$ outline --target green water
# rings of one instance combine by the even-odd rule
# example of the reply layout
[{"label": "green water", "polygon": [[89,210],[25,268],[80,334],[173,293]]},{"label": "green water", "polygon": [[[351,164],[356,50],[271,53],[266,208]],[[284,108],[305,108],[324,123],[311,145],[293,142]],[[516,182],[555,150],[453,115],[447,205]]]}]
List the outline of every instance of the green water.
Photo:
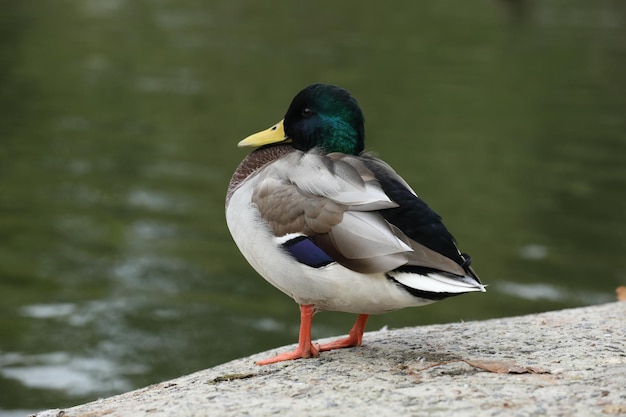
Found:
[{"label": "green water", "polygon": [[[60,1],[0,1],[0,415],[14,416],[45,408],[64,407],[161,381],[296,340],[299,315],[295,303],[254,274],[233,245],[223,219],[224,195],[231,173],[246,153],[235,146],[240,139],[279,120],[295,92],[315,81],[348,87],[358,99],[367,117],[367,145],[396,168],[444,219],[488,287],[487,294],[471,294],[426,307],[371,318],[368,329],[498,317],[612,301],[615,287],[626,282],[626,3],[618,1],[467,2],[461,1],[402,2],[391,5],[372,1],[316,2],[68,0]],[[327,313],[315,317],[314,338],[346,333],[356,317],[347,314]]]}]

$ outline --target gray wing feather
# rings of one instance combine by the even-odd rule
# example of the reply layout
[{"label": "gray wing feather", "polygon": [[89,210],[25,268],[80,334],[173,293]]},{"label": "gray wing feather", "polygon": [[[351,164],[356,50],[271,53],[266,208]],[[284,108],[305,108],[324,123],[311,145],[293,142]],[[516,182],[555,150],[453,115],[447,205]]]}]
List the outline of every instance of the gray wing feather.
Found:
[{"label": "gray wing feather", "polygon": [[[410,239],[396,227],[388,223],[377,211],[398,206],[383,191],[373,172],[366,167],[359,157],[340,154],[321,155],[314,152],[303,153],[298,151],[287,154],[261,171],[254,179],[256,183],[252,198],[262,218],[267,222],[275,236],[297,233],[316,237],[317,244],[340,263],[348,268],[364,273],[385,272],[406,264],[424,266],[455,273],[464,272],[456,263]],[[381,161],[393,174],[398,175]]]}]

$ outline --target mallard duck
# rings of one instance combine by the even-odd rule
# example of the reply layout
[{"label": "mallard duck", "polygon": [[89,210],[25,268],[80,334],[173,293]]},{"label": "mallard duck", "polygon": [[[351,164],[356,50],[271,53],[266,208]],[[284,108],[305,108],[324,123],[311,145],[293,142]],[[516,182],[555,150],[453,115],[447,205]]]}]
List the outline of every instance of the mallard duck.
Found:
[{"label": "mallard duck", "polygon": [[[368,315],[425,305],[459,294],[486,290],[471,266],[471,257],[459,251],[453,237],[436,214],[386,162],[364,151],[364,118],[358,103],[348,91],[334,85],[316,84],[304,89],[295,96],[282,120],[268,129],[252,135],[239,142],[238,147],[258,147],[239,164],[231,179],[226,196],[226,220],[234,241],[250,265],[271,284],[295,300],[300,306],[301,320],[298,348],[256,363],[262,365],[301,358],[317,357],[320,351],[361,346]],[[312,344],[311,329],[313,315],[319,311],[335,311],[359,314],[347,337],[325,344]]]}]

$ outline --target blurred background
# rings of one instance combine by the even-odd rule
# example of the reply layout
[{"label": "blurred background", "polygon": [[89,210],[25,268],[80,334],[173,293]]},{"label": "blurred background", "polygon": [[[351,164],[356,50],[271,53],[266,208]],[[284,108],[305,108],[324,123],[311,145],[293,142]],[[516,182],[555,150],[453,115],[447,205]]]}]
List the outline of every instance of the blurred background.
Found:
[{"label": "blurred background", "polygon": [[[296,341],[300,314],[295,303],[263,280],[246,263],[230,238],[224,219],[224,195],[230,176],[247,151],[236,148],[237,141],[280,120],[295,93],[314,81],[341,85],[356,95],[366,115],[367,146],[389,162],[444,219],[488,287],[487,294],[470,294],[429,306],[372,317],[368,330],[509,316],[613,301],[615,288],[626,280],[626,2],[615,0],[402,1],[391,4],[377,1],[110,0],[0,1],[0,415],[12,417],[47,408],[66,407],[161,381]],[[346,334],[356,316],[325,312],[315,317],[314,338]]]}]

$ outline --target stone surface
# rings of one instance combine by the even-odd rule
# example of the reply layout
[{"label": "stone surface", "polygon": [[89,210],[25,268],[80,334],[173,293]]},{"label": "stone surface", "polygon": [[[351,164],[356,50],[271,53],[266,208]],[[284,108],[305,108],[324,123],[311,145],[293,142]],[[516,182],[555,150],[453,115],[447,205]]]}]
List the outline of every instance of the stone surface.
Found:
[{"label": "stone surface", "polygon": [[[258,367],[254,361],[294,347],[290,346],[233,361],[196,373],[120,395],[62,410],[49,410],[38,413],[37,417],[160,416],[258,416],[272,415],[335,416],[341,415],[414,416],[601,416],[626,414],[626,302],[616,303],[494,320],[436,325],[365,333],[363,347],[321,353],[320,358],[294,361]],[[495,373],[510,370],[517,373]]]}]

